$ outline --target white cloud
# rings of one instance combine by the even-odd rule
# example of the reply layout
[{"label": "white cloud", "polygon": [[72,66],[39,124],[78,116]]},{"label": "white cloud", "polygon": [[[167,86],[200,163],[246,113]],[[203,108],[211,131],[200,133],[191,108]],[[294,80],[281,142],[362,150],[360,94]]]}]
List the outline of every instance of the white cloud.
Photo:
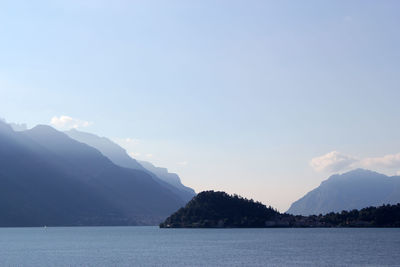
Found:
[{"label": "white cloud", "polygon": [[134,158],[140,156],[141,154],[142,153],[134,152],[130,152],[129,155]]},{"label": "white cloud", "polygon": [[179,165],[185,166],[189,163],[186,161],[182,161],[177,163]]},{"label": "white cloud", "polygon": [[141,140],[134,138],[113,138],[112,140],[121,146],[128,150],[131,149],[132,149],[133,146],[136,146],[142,143]]},{"label": "white cloud", "polygon": [[[355,168],[363,168],[390,173],[392,173],[400,168],[400,153],[395,154],[391,154],[385,155],[381,157],[375,157],[363,158],[359,159],[353,156],[347,155],[336,151],[332,151],[322,156],[314,158],[311,160],[310,164],[314,169],[316,171],[337,172]],[[398,171],[396,175],[400,175],[400,171]]]},{"label": "white cloud", "polygon": [[124,141],[129,144],[136,145],[140,143],[140,140],[139,139],[129,138],[125,138]]},{"label": "white cloud", "polygon": [[354,163],[358,161],[356,158],[336,151],[332,151],[322,156],[318,157],[312,159],[310,163],[311,167],[315,170],[319,172],[322,171],[332,172],[336,172],[347,169],[353,165]]},{"label": "white cloud", "polygon": [[394,169],[400,168],[400,153],[396,153],[398,154],[392,154],[386,155],[382,157],[378,157],[366,158],[360,161],[361,166],[368,168],[389,168],[391,169],[396,168]]},{"label": "white cloud", "polygon": [[145,153],[146,149],[142,147],[144,145],[143,144],[142,140],[135,138],[127,137],[125,138],[113,138],[112,140],[126,150],[130,157],[137,159],[137,158],[142,159],[147,158],[151,158],[153,155],[149,153]]},{"label": "white cloud", "polygon": [[66,129],[77,128],[82,128],[90,126],[92,124],[91,122],[78,119],[70,117],[70,116],[63,115],[58,117],[56,116],[55,116],[51,119],[50,123],[54,126],[58,128]]}]

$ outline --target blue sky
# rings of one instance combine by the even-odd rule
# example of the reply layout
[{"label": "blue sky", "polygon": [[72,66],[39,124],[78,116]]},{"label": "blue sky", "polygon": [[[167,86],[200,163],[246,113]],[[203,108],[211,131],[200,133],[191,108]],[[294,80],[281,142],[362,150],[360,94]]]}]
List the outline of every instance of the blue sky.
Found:
[{"label": "blue sky", "polygon": [[283,211],[295,200],[314,187],[331,174],[357,167],[369,168],[394,176],[400,169],[400,104],[400,21],[398,1],[90,1],[17,1],[0,2],[0,117],[32,127],[37,124],[50,124],[52,117],[60,129],[76,124],[82,130],[109,137],[121,144],[136,158],[148,160],[177,172],[185,183],[198,191],[208,189],[223,190],[259,200]]}]

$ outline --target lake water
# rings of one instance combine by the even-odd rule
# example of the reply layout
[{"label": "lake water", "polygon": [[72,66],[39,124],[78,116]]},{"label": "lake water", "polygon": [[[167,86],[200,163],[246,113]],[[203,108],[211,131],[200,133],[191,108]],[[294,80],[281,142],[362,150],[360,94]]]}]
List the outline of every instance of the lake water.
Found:
[{"label": "lake water", "polygon": [[0,228],[0,266],[7,266],[283,266],[400,266],[400,229],[300,229],[160,229],[156,227],[57,227],[53,228]]}]

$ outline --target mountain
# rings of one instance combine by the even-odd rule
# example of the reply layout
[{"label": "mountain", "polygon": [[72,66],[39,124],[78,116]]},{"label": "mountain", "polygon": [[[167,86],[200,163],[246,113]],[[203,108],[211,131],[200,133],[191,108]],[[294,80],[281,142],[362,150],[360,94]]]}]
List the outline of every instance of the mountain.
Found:
[{"label": "mountain", "polygon": [[379,206],[385,204],[395,204],[400,203],[400,176],[395,176],[391,177],[371,171],[362,169],[358,169],[339,175],[333,175],[326,180],[322,182],[320,186],[311,191],[301,198],[292,204],[287,213],[297,215],[325,214],[331,212],[338,212],[344,210],[358,209],[371,206]]},{"label": "mountain", "polygon": [[170,190],[154,180],[152,176],[143,171],[120,167],[116,165],[96,149],[72,139],[65,134],[50,127],[42,125],[26,131],[16,132],[7,124],[0,121],[0,226],[44,226],[101,225],[142,225],[157,224],[172,212],[184,206],[185,202]]},{"label": "mountain", "polygon": [[164,222],[160,224],[160,228],[259,228],[282,227],[390,227],[400,227],[400,203],[396,205],[385,205],[378,207],[369,207],[359,210],[343,211],[340,213],[329,213],[325,215],[318,215],[302,216],[300,215],[282,214],[270,207],[267,207],[261,203],[241,197],[237,195],[230,195],[224,192],[205,191],[200,193],[189,202],[185,207],[180,209],[167,218]]},{"label": "mountain", "polygon": [[126,150],[121,147],[107,138],[98,136],[94,134],[84,132],[74,129],[64,132],[71,138],[95,148],[100,151],[103,155],[107,157],[115,164],[127,168],[140,170],[148,173],[157,181],[164,186],[168,187],[172,191],[181,197],[186,202],[190,201],[195,195],[195,191],[192,189],[183,185],[178,175],[174,173],[169,173],[166,168],[155,167],[153,164],[143,161],[138,162],[127,154]]}]

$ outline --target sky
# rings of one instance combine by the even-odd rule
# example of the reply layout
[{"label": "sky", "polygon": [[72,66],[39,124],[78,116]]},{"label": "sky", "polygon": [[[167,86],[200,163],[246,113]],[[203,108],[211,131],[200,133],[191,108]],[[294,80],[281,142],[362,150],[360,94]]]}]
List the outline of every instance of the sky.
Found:
[{"label": "sky", "polygon": [[197,190],[221,190],[255,199],[284,211],[295,201],[334,173],[341,173],[354,168],[365,168],[391,175],[400,174],[400,32],[400,1],[256,1],[206,1],[63,0],[41,1],[0,1],[0,116],[10,122],[25,123],[30,127],[40,124],[49,124],[61,130],[74,128],[108,137],[124,147],[133,158],[149,161],[179,174],[184,184]]}]

